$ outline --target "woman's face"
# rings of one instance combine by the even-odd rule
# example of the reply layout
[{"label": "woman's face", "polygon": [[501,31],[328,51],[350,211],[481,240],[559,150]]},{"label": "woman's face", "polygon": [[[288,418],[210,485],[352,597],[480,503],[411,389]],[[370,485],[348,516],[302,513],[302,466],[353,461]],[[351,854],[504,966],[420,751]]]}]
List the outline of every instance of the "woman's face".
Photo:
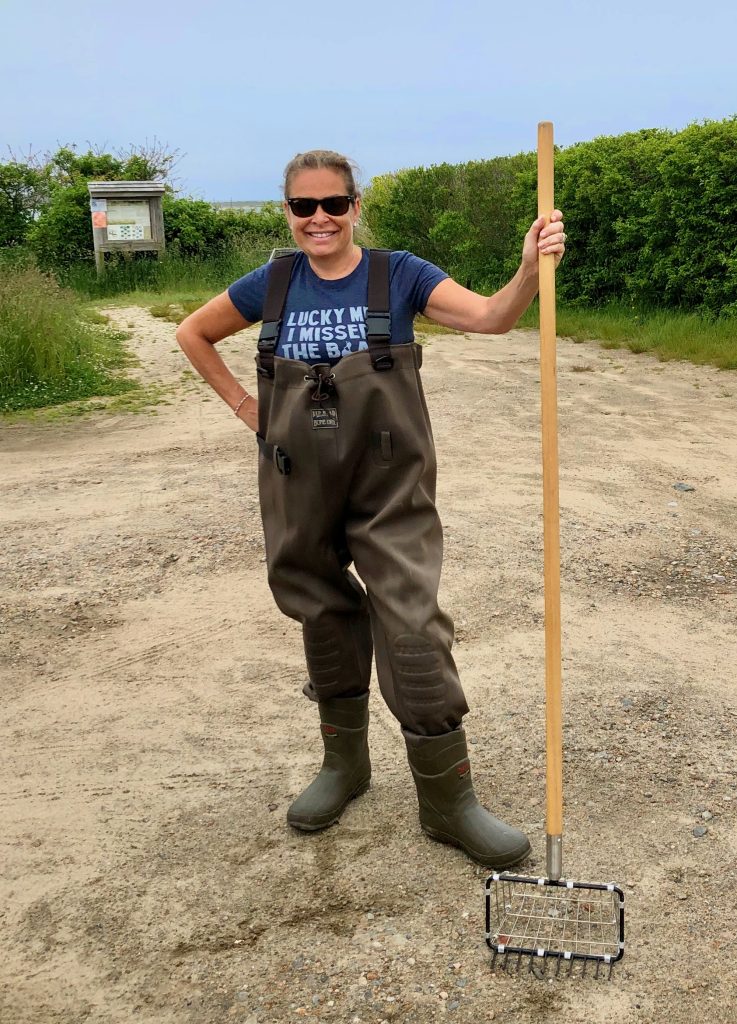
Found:
[{"label": "woman's face", "polygon": [[[319,205],[313,216],[305,218],[295,216],[284,201],[285,214],[296,244],[309,256],[317,257],[334,256],[349,250],[353,243],[353,226],[360,213],[360,199],[356,199],[344,216],[329,216]],[[343,176],[331,168],[302,170],[294,175],[290,182],[287,198],[310,198],[319,199],[331,196],[349,194]]]}]

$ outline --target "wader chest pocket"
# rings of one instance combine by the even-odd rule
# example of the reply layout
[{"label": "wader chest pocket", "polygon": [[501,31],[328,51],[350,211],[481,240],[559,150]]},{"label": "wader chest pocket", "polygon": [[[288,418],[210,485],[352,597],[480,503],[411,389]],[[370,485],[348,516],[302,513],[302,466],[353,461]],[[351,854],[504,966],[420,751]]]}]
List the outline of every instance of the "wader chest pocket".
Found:
[{"label": "wader chest pocket", "polygon": [[393,450],[392,437],[389,431],[372,432],[371,439],[372,454],[375,462],[382,466],[392,462],[393,458]]}]

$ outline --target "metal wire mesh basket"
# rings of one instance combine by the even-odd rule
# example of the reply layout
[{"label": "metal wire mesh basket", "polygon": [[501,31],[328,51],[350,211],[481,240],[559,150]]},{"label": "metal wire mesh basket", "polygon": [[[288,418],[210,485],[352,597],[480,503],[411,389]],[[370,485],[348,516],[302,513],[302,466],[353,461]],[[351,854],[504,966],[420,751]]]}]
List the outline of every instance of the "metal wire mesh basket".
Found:
[{"label": "metal wire mesh basket", "polygon": [[504,873],[494,873],[486,881],[486,940],[495,955],[556,959],[558,972],[562,963],[573,965],[573,961],[593,962],[611,967],[624,956],[624,894],[616,884],[581,883],[567,880],[535,879]]}]

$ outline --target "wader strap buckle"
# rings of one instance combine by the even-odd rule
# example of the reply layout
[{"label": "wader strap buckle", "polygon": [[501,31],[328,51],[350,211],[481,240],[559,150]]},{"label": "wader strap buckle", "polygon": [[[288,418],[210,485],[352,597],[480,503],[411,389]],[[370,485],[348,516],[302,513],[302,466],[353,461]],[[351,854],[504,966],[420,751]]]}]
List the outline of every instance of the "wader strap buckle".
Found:
[{"label": "wader strap buckle", "polygon": [[275,255],[270,264],[269,274],[262,312],[262,325],[259,336],[256,359],[258,372],[261,376],[274,377],[274,355],[278,342],[282,319],[293,268],[296,256],[295,251],[280,255]]},{"label": "wader strap buckle", "polygon": [[366,322],[366,337],[373,369],[377,371],[391,370],[394,361],[391,352],[390,278],[389,269],[390,252],[386,250],[371,249],[369,253],[368,288]]},{"label": "wader strap buckle", "polygon": [[257,346],[257,372],[264,376],[273,377],[274,373],[274,354],[281,326],[281,320],[262,323]]},{"label": "wader strap buckle", "polygon": [[267,460],[271,461],[282,475],[289,475],[291,471],[291,460],[287,453],[277,445],[268,444],[261,435],[257,433],[256,437],[259,448],[261,452]]},{"label": "wader strap buckle", "polygon": [[372,365],[375,371],[382,371],[392,369],[394,361],[392,355],[388,354],[372,357]]},{"label": "wader strap buckle", "polygon": [[389,341],[391,334],[391,317],[390,313],[375,313],[369,312],[366,316],[366,320],[367,334],[378,342]]}]

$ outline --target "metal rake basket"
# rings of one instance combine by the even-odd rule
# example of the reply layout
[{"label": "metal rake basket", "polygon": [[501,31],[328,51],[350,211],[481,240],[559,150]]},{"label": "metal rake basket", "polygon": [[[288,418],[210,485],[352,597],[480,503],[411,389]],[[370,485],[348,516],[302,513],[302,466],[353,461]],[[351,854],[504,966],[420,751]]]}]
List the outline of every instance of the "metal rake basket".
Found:
[{"label": "metal rake basket", "polygon": [[549,960],[555,961],[555,973],[559,975],[562,965],[571,973],[575,961],[581,962],[584,974],[589,964],[594,964],[597,977],[603,964],[611,976],[612,966],[624,956],[624,894],[615,883],[602,884],[540,878],[533,879],[507,873],[494,873],[486,882],[486,941],[493,952],[493,965],[501,954],[504,968],[515,958],[518,971],[523,958],[529,958],[529,967],[538,961],[544,973]]}]

